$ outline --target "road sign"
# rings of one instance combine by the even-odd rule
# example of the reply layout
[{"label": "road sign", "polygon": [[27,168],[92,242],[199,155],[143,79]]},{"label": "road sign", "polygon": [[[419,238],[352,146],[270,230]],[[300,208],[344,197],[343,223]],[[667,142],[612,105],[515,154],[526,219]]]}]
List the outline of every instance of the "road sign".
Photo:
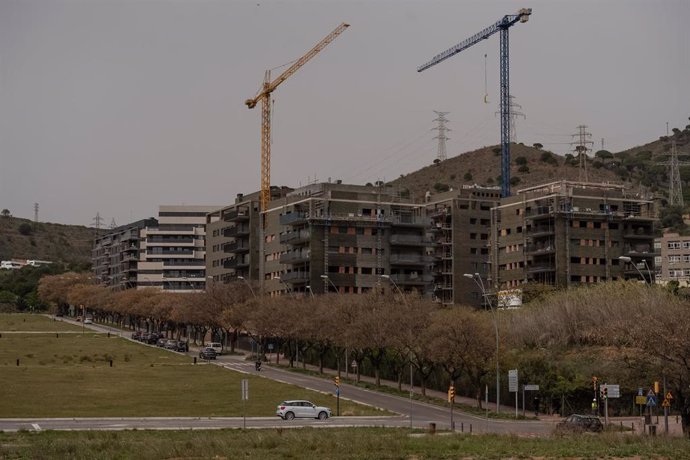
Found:
[{"label": "road sign", "polygon": [[527,384],[525,385],[524,386],[524,390],[527,391],[539,391],[539,385],[531,384]]},{"label": "road sign", "polygon": [[268,349],[272,351],[274,349],[274,345],[273,343],[269,343],[268,345]]},{"label": "road sign", "polygon": [[657,405],[657,402],[655,394],[650,390],[651,391],[647,394],[646,401],[646,405],[649,407],[653,407]]},{"label": "road sign", "polygon": [[668,399],[664,399],[663,404],[662,402],[662,407],[663,407],[667,408],[670,407],[670,400]]},{"label": "road sign", "polygon": [[518,370],[516,369],[511,369],[513,370],[509,370],[508,376],[509,384],[509,392],[517,392],[518,390]]},{"label": "road sign", "polygon": [[[607,394],[608,398],[620,398],[620,385],[616,384],[602,384],[600,387],[602,392],[604,392]],[[607,390],[606,392],[603,390]]]},{"label": "road sign", "polygon": [[248,394],[248,379],[242,379],[241,382],[241,390],[242,398],[240,398],[244,401],[249,399]]},{"label": "road sign", "polygon": [[640,405],[646,405],[647,400],[645,396],[643,395],[637,395],[635,399],[635,404]]},{"label": "road sign", "polygon": [[644,395],[643,388],[639,387],[641,388],[638,388],[638,392],[637,394],[638,396],[642,396]]},{"label": "road sign", "polygon": [[670,391],[666,393],[665,399],[670,400],[674,399],[673,398],[673,396]]}]

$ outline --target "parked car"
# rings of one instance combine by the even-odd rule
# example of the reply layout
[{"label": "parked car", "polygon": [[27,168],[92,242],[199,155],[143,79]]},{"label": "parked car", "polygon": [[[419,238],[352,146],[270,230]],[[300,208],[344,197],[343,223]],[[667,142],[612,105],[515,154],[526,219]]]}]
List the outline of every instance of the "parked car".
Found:
[{"label": "parked car", "polygon": [[223,350],[222,344],[219,342],[210,342],[206,344],[206,347],[211,348],[213,348],[217,355],[221,355]]},{"label": "parked car", "polygon": [[177,341],[173,339],[167,339],[164,344],[164,348],[166,349],[173,350],[177,351]]},{"label": "parked car", "polygon": [[556,427],[556,432],[572,432],[576,433],[587,432],[599,432],[603,431],[603,425],[600,419],[596,416],[588,415],[571,414],[564,420],[558,423]]},{"label": "parked car", "polygon": [[146,343],[153,345],[157,344],[158,341],[160,337],[159,334],[155,333],[149,333],[147,337],[145,341],[146,341]]},{"label": "parked car", "polygon": [[157,340],[156,345],[159,347],[164,347],[168,339],[164,338],[166,337],[161,337]]},{"label": "parked car", "polygon": [[185,341],[178,341],[176,351],[186,353],[189,351],[189,347],[187,342]]},{"label": "parked car", "polygon": [[199,353],[199,357],[202,359],[208,360],[212,359],[215,360],[217,356],[217,354],[213,348],[207,347],[202,349]]},{"label": "parked car", "polygon": [[92,318],[88,317],[87,316],[84,320],[84,324],[93,324],[93,322]]},{"label": "parked car", "polygon": [[142,332],[140,331],[134,331],[133,333],[132,331],[131,338],[134,340],[141,340]]},{"label": "parked car", "polygon": [[291,400],[282,402],[277,406],[276,415],[285,420],[291,420],[295,418],[317,418],[321,420],[328,419],[331,415],[331,409],[323,406],[318,406],[309,401],[303,400]]}]

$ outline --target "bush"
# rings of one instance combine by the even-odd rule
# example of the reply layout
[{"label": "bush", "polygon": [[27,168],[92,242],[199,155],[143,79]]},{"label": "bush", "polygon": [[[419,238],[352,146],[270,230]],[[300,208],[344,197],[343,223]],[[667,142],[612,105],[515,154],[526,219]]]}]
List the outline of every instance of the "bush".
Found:
[{"label": "bush", "polygon": [[515,177],[511,177],[510,181],[510,185],[513,186],[514,186],[518,185],[521,181],[520,177],[514,176]]},{"label": "bush", "polygon": [[595,157],[597,158],[604,159],[609,159],[613,158],[613,154],[610,152],[606,150],[600,150],[595,153]]},{"label": "bush", "polygon": [[437,183],[439,182],[435,183],[433,187],[435,191],[439,193],[441,192],[445,192],[451,189],[450,188],[447,184]]},{"label": "bush", "polygon": [[522,166],[527,164],[527,160],[526,157],[522,156],[516,157],[514,161],[516,165],[521,166]]},{"label": "bush", "polygon": [[546,151],[542,153],[540,157],[540,161],[541,161],[548,164],[557,165],[558,161],[553,153]]},{"label": "bush", "polygon": [[604,165],[605,164],[598,160],[594,160],[592,164],[593,168],[598,169],[602,168]]},{"label": "bush", "polygon": [[32,229],[31,225],[25,222],[21,224],[18,228],[18,230],[21,235],[27,236],[31,234],[32,233]]},{"label": "bush", "polygon": [[518,172],[523,173],[529,173],[529,167],[526,165],[522,165],[518,168]]},{"label": "bush", "polygon": [[466,172],[464,176],[463,177],[465,181],[471,181],[473,180],[473,176],[470,172]]}]

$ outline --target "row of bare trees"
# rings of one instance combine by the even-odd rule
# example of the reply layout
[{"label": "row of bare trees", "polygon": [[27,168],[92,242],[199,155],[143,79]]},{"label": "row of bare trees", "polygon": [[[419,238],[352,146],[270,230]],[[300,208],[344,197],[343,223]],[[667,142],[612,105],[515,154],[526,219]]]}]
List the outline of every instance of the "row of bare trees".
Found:
[{"label": "row of bare trees", "polygon": [[[443,308],[425,299],[378,294],[305,296],[300,298],[256,296],[246,283],[209,283],[206,293],[174,294],[152,289],[113,291],[89,284],[87,277],[69,273],[40,279],[39,294],[43,300],[63,309],[68,305],[85,305],[99,317],[125,325],[170,331],[178,336],[193,330],[194,339],[203,341],[208,333],[226,334],[232,347],[241,331],[265,347],[270,342],[276,348],[276,361],[283,355],[293,366],[297,356],[320,367],[331,366],[341,370],[354,359],[357,379],[363,371],[372,374],[378,386],[382,377],[397,378],[399,389],[408,368],[412,365],[417,381],[425,392],[429,383],[440,389],[449,383],[461,383],[460,392],[474,396],[480,406],[482,389],[493,382],[496,354],[492,314],[463,307]],[[618,282],[555,292],[518,310],[500,311],[496,316],[500,333],[500,369],[520,368],[522,382],[539,383],[544,399],[571,396],[591,397],[589,381],[592,375],[605,376],[609,382],[620,381],[630,389],[664,378],[675,396],[674,406],[680,409],[685,430],[690,424],[690,304],[665,290],[636,283]]]}]

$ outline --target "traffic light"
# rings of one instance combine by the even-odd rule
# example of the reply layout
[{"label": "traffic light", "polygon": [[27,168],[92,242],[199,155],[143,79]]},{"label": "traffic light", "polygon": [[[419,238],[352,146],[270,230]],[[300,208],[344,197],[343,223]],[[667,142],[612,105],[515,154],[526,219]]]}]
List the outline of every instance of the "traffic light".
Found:
[{"label": "traffic light", "polygon": [[451,385],[448,390],[448,402],[454,402],[455,396],[455,389],[453,385]]},{"label": "traffic light", "polygon": [[603,398],[606,399],[608,398],[608,387],[604,387],[603,392]]},{"label": "traffic light", "polygon": [[598,377],[594,376],[592,378],[593,388],[596,393]]},{"label": "traffic light", "polygon": [[340,386],[340,377],[338,376],[337,375],[334,379],[335,386],[338,387]]},{"label": "traffic light", "polygon": [[654,383],[654,393],[658,394],[659,392],[659,383],[660,382],[656,381]]}]

